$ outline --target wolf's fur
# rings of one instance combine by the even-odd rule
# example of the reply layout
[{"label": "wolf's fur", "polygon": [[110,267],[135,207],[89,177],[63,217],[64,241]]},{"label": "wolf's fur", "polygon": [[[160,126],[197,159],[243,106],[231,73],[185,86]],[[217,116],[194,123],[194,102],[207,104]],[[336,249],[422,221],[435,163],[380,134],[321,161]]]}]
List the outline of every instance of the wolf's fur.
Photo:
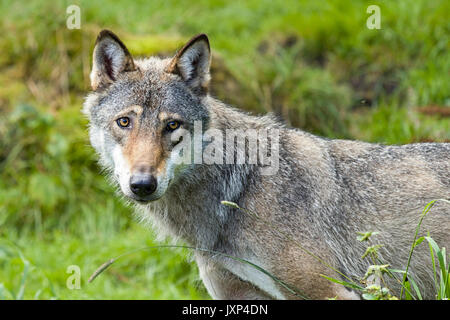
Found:
[{"label": "wolf's fur", "polygon": [[[315,136],[297,129],[286,128],[272,116],[256,117],[230,107],[208,95],[210,51],[208,39],[203,35],[194,38],[172,59],[151,58],[134,60],[119,39],[109,31],[103,31],[97,39],[91,80],[94,91],[85,100],[84,111],[90,120],[90,138],[103,166],[110,170],[113,180],[118,182],[124,195],[134,201],[142,220],[152,223],[162,234],[167,234],[197,247],[221,252],[251,261],[298,289],[310,298],[320,299],[337,296],[343,299],[359,298],[357,294],[322,278],[319,274],[340,278],[337,274],[300,249],[293,239],[341,272],[356,279],[364,275],[370,262],[360,259],[367,245],[356,240],[356,232],[373,231],[381,232],[371,240],[384,245],[380,250],[380,257],[394,268],[404,269],[415,229],[423,208],[431,199],[450,198],[450,144],[431,143],[390,146],[343,140],[331,140]],[[161,132],[162,124],[168,117],[182,118],[184,130],[192,130],[193,120],[201,120],[205,128],[214,128],[224,132],[228,129],[275,128],[280,129],[279,168],[277,175],[262,175],[259,165],[195,164],[178,167],[173,162],[170,144]],[[215,298],[255,299],[260,298],[296,298],[266,275],[246,265],[219,255],[195,253],[200,274],[210,294]],[[450,247],[450,205],[438,202],[424,221],[422,231],[429,230],[432,236],[441,246]],[[428,249],[422,243],[414,253],[409,273],[422,289],[425,298],[433,298],[434,286]],[[129,175],[139,166],[144,166],[158,178],[158,188],[145,204],[134,200],[128,186]],[[131,114],[135,125],[126,134],[116,127],[115,120],[122,114]],[[222,200],[232,201],[259,214],[259,219],[222,204]],[[389,287],[398,294],[400,285],[394,280],[386,278]]]}]

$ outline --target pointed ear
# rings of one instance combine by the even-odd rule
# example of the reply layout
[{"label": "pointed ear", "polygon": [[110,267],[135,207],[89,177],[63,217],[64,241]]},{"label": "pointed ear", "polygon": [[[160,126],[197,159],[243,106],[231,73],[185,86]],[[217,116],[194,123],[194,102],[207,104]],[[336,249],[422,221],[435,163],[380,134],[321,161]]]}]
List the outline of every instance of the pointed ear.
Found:
[{"label": "pointed ear", "polygon": [[92,90],[96,90],[98,88],[106,87],[116,80],[119,74],[123,72],[133,71],[136,70],[132,57],[128,50],[119,38],[115,34],[108,30],[102,30],[98,36],[96,42],[93,55],[93,65],[90,77]]},{"label": "pointed ear", "polygon": [[201,34],[194,37],[180,50],[177,53],[168,66],[167,71],[171,73],[177,74],[195,91],[203,94],[207,92],[210,77],[209,73],[211,58],[210,46],[208,38],[205,34]]}]

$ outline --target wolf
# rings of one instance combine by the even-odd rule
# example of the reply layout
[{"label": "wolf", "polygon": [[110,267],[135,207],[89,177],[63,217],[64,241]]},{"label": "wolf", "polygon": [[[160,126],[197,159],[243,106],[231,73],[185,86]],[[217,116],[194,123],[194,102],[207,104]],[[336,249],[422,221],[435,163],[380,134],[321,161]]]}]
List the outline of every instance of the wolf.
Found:
[{"label": "wolf", "polygon": [[[201,278],[210,295],[215,299],[361,299],[360,292],[328,280],[321,275],[344,281],[359,281],[373,262],[361,258],[368,244],[357,240],[357,233],[373,231],[379,233],[371,238],[372,244],[380,244],[378,258],[394,269],[405,269],[414,235],[422,210],[432,199],[450,199],[450,143],[423,143],[403,145],[386,145],[319,137],[298,129],[286,127],[275,115],[253,115],[227,105],[211,96],[209,91],[211,55],[210,42],[205,34],[196,35],[172,57],[134,59],[122,41],[112,31],[102,30],[97,38],[93,53],[93,64],[90,76],[92,91],[85,99],[83,111],[89,120],[90,141],[120,194],[132,204],[141,220],[154,226],[162,236],[170,236],[198,249],[193,255]],[[229,161],[179,161],[180,155],[194,149],[192,140],[196,126],[201,136],[211,129],[210,139],[200,140],[200,150],[206,150],[215,138],[227,136],[227,132],[253,130],[268,133],[254,136],[258,144],[277,162],[273,170],[266,171],[268,164],[260,161],[233,163]],[[429,250],[424,242],[414,249],[407,276],[417,282],[425,299],[433,299],[435,290]],[[421,225],[421,234],[427,231],[440,246],[450,248],[450,205],[442,200],[436,203]],[[219,160],[244,149],[243,156],[251,156],[247,137],[243,143],[233,142],[230,148],[217,148],[211,154]],[[392,278],[385,275],[383,284],[394,294],[399,295],[401,287],[398,276]]]}]

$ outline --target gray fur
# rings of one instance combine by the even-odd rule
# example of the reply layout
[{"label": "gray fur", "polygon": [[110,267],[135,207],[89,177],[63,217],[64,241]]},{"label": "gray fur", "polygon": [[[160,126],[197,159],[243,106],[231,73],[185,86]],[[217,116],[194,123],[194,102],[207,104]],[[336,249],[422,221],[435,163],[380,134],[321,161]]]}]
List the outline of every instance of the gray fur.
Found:
[{"label": "gray fur", "polygon": [[[183,127],[191,132],[193,120],[203,120],[204,129],[214,128],[224,132],[228,129],[280,128],[279,173],[270,176],[262,175],[259,165],[216,165],[194,164],[178,168],[161,196],[153,201],[143,203],[133,202],[142,221],[154,225],[163,236],[169,235],[196,247],[218,251],[252,261],[303,292],[310,298],[320,299],[337,296],[343,299],[359,298],[354,294],[320,277],[319,273],[339,278],[336,273],[309,256],[294,243],[279,232],[286,234],[348,276],[358,279],[364,275],[370,262],[360,259],[367,245],[356,240],[356,232],[376,231],[381,233],[371,240],[384,245],[380,251],[380,256],[394,268],[404,269],[416,226],[423,208],[432,199],[450,198],[450,143],[431,143],[391,146],[353,141],[324,139],[296,129],[286,128],[272,116],[257,117],[232,108],[209,96],[207,90],[209,63],[207,39],[203,36],[195,38],[186,46],[188,54],[197,54],[189,49],[202,50],[196,65],[200,67],[185,80],[186,73],[175,70],[181,56],[185,54],[183,49],[172,59],[151,58],[143,60],[134,60],[135,69],[124,71],[88,96],[84,105],[84,112],[89,117],[91,142],[99,154],[102,165],[111,172],[113,181],[118,181],[114,174],[116,169],[112,154],[117,146],[125,150],[134,150],[128,145],[145,140],[153,144],[162,125],[158,116],[164,113],[176,114],[183,119]],[[195,253],[203,282],[213,297],[227,299],[296,298],[256,270],[249,270],[238,263],[219,255]],[[424,221],[422,232],[430,231],[431,235],[441,246],[450,247],[450,205],[438,202]],[[415,250],[409,275],[422,287],[425,298],[433,298],[434,289],[428,248],[423,244]],[[115,133],[114,122],[119,112],[133,105],[141,106],[143,111],[138,118],[140,131],[134,134],[134,138]],[[257,213],[260,219],[221,204],[222,200],[232,201]],[[386,280],[395,295],[399,293],[399,285],[393,279]],[[157,138],[164,152],[171,154],[165,138]],[[106,32],[97,44],[114,39]],[[94,58],[94,70],[104,70],[100,63]]]}]

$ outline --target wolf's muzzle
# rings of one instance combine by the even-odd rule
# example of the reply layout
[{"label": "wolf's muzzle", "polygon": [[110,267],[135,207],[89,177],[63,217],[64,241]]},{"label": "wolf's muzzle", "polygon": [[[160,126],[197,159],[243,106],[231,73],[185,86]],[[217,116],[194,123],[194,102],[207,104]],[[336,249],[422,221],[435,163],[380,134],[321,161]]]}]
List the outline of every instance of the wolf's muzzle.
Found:
[{"label": "wolf's muzzle", "polygon": [[142,174],[138,174],[131,176],[130,181],[130,188],[133,193],[137,196],[141,198],[144,198],[150,195],[156,190],[157,186],[157,181],[155,177],[153,175],[149,174],[144,174],[140,173]]}]

